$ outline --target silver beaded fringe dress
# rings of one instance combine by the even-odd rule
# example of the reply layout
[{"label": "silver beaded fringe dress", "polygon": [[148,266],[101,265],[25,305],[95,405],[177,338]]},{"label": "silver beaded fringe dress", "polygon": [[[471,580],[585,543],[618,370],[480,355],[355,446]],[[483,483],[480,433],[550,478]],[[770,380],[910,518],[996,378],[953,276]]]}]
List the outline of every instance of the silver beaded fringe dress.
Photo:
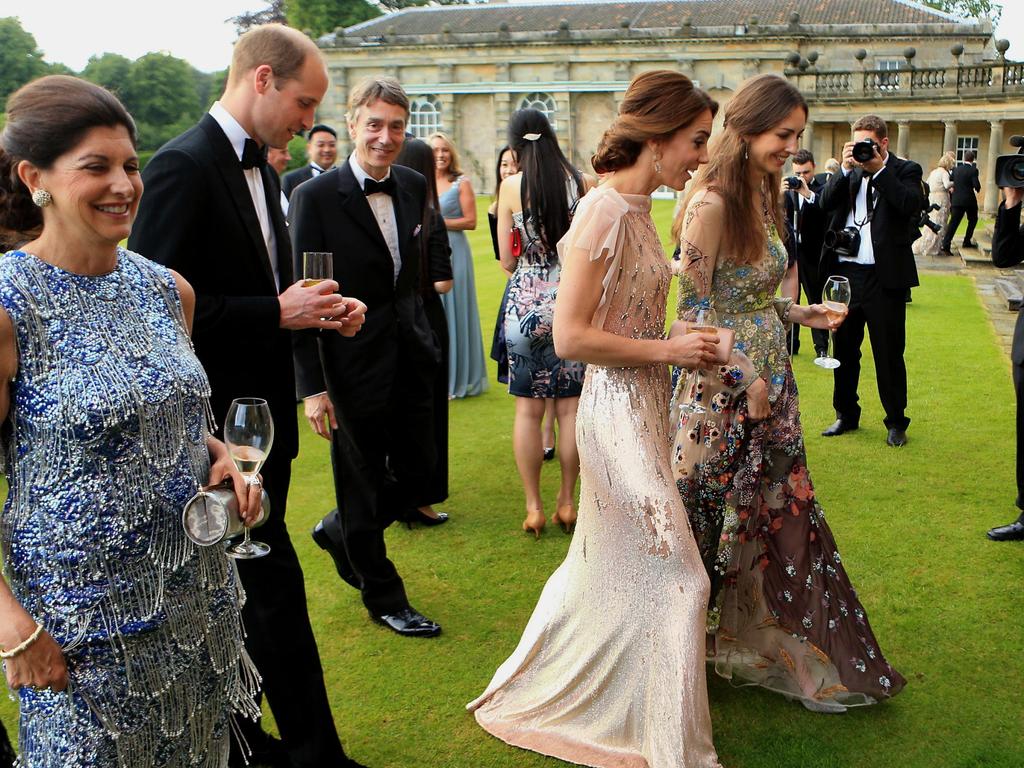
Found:
[{"label": "silver beaded fringe dress", "polygon": [[239,610],[243,597],[235,568],[220,547],[198,548],[185,537],[181,521],[182,505],[208,477],[208,381],[188,339],[175,280],[168,270],[120,248],[116,269],[99,277],[73,274],[17,250],[0,258],[0,304],[13,321],[19,358],[2,444],[10,490],[0,520],[4,574],[17,600],[62,647],[68,666],[69,686],[65,692],[20,688],[20,765],[30,768],[81,768],[219,767],[227,764],[231,711],[255,715],[252,694],[259,679],[243,648]]},{"label": "silver beaded fringe dress", "polygon": [[[515,652],[499,667],[487,689],[468,706],[484,729],[507,743],[583,765],[601,768],[719,768],[712,740],[705,671],[705,615],[710,586],[670,469],[669,372],[667,366],[610,367],[588,364],[577,416],[576,436],[582,465],[579,517],[567,557],[546,584]],[[651,199],[598,187],[581,200],[569,232],[559,244],[560,255],[571,248],[608,262],[604,296],[593,323],[614,334],[637,339],[662,338],[671,273],[650,215]]]}]

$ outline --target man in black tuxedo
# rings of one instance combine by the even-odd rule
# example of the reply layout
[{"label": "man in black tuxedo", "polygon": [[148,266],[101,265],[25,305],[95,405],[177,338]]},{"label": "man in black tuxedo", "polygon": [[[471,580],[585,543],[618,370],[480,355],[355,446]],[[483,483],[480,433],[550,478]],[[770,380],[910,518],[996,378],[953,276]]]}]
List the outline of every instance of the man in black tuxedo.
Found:
[{"label": "man in black tuxedo", "polygon": [[330,440],[337,507],[314,528],[313,540],[332,555],[340,577],[359,590],[372,619],[403,636],[432,637],[442,628],[411,607],[401,578],[387,554],[383,530],[416,503],[415,494],[427,486],[434,463],[432,388],[440,354],[420,300],[420,225],[426,192],[425,178],[415,171],[392,164],[403,144],[410,102],[395,79],[382,76],[360,83],[350,94],[348,125],[355,152],[340,166],[297,187],[290,200],[289,223],[297,265],[303,251],[333,252],[334,274],[346,291],[360,296],[368,306],[365,327],[356,339],[312,331],[295,334],[295,355],[299,395],[305,399],[305,412],[314,431]]},{"label": "man in black tuxedo", "polygon": [[[783,196],[787,225],[791,236],[785,241],[791,262],[796,262],[799,283],[809,303],[820,303],[823,278],[819,276],[819,271],[825,224],[825,217],[819,205],[818,197],[824,185],[818,181],[813,154],[808,149],[800,149],[793,157],[793,175],[801,180],[801,188],[793,190],[784,185]],[[821,357],[827,348],[828,331],[821,329],[811,329],[816,354]],[[794,323],[791,328],[790,350],[795,354],[799,348],[798,324]],[[799,304],[799,289],[793,299]]]},{"label": "man in black tuxedo", "polygon": [[[240,722],[256,763],[295,768],[355,768],[341,747],[328,703],[318,651],[308,617],[302,571],[284,523],[292,460],[298,451],[291,331],[314,326],[334,335],[356,333],[366,309],[360,302],[339,297],[334,281],[307,288],[294,281],[290,243],[280,207],[276,174],[263,162],[266,146],[284,147],[294,134],[308,127],[328,85],[326,67],[315,44],[301,33],[279,25],[268,25],[248,31],[236,42],[224,95],[195,126],[159,149],[142,173],[147,188],[129,243],[131,248],[182,273],[196,291],[194,345],[212,386],[211,404],[215,418],[223,421],[233,398],[253,395],[267,400],[275,422],[275,443],[260,473],[271,502],[270,517],[257,536],[272,549],[264,558],[236,561],[247,598],[243,611],[247,648],[263,678],[263,687],[281,735],[281,744],[271,739],[255,724]],[[245,764],[233,744],[232,766]]]},{"label": "man in black tuxedo", "polygon": [[951,216],[942,246],[942,251],[947,254],[951,254],[951,242],[965,214],[968,222],[963,242],[963,247],[977,247],[972,238],[978,219],[977,193],[981,190],[978,169],[974,163],[975,155],[973,151],[967,150],[964,154],[964,162],[954,167],[951,176],[953,187],[951,203]]},{"label": "man in black tuxedo", "polygon": [[[837,420],[821,433],[828,438],[859,428],[858,390],[861,350],[865,325],[870,333],[878,390],[886,414],[887,444],[894,447],[906,445],[909,420],[906,416],[907,380],[904,360],[906,300],[908,289],[919,284],[911,245],[919,234],[917,223],[925,202],[920,165],[888,153],[887,125],[881,118],[869,114],[854,123],[853,140],[844,146],[841,172],[834,174],[820,195],[821,208],[829,218],[828,230],[836,234],[846,228],[857,233],[852,250],[826,246],[822,256],[822,276],[836,274],[849,278],[852,297],[848,316],[834,335],[834,353],[841,365],[834,370],[834,404]],[[858,163],[853,157],[854,143],[868,139],[874,142],[870,159]]]},{"label": "man in black tuxedo", "polygon": [[282,180],[282,190],[286,198],[290,199],[292,192],[298,185],[331,169],[334,165],[337,155],[337,134],[333,128],[324,124],[317,124],[310,129],[306,148],[308,164],[285,174]]},{"label": "man in black tuxedo", "polygon": [[[993,238],[992,259],[995,266],[1001,268],[1011,268],[1024,262],[1024,230],[1021,226],[1021,202],[1024,197],[1024,188],[1004,188],[1004,200],[998,209]],[[1016,402],[1016,465],[1017,495],[1016,504],[1019,509],[1024,510],[1024,312],[1019,312],[1012,341],[1011,356]],[[987,534],[990,539],[998,541],[1024,540],[1024,511],[1010,524],[990,529]]]}]

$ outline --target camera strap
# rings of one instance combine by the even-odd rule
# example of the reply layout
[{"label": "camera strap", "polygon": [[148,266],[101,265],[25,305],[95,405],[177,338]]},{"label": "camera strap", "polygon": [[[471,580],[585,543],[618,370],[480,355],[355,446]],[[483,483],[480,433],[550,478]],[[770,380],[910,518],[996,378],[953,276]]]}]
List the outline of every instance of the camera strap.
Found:
[{"label": "camera strap", "polygon": [[850,204],[853,215],[853,223],[859,230],[872,221],[874,212],[874,189],[871,176],[866,177],[867,183],[865,202],[866,211],[865,218],[861,221],[857,220],[856,199],[859,193],[861,183],[865,178],[862,171],[861,177],[856,185],[850,184]]}]

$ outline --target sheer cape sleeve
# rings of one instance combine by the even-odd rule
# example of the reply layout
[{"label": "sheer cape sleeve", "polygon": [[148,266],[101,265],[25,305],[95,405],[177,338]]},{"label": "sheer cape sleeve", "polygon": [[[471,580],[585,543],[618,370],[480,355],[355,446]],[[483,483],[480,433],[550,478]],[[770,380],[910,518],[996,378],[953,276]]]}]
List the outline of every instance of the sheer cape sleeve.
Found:
[{"label": "sheer cape sleeve", "polygon": [[624,231],[622,219],[629,209],[629,205],[618,192],[609,187],[599,187],[592,190],[579,201],[569,230],[557,244],[557,251],[560,262],[564,262],[568,255],[576,251],[584,251],[591,262],[604,258],[607,262],[603,281],[603,292],[592,322],[595,327],[603,327],[607,314],[610,297],[614,288],[612,284],[621,260]]}]

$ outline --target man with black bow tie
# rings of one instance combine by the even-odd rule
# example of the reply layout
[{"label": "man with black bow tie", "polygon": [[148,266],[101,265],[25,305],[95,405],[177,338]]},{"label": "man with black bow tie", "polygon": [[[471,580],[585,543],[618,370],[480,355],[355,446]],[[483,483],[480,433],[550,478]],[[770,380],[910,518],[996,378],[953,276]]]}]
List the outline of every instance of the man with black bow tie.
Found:
[{"label": "man with black bow tie", "polygon": [[[824,185],[815,174],[815,162],[813,154],[808,149],[800,149],[793,157],[793,175],[800,180],[801,186],[794,190],[784,186],[783,197],[787,225],[790,235],[785,242],[791,263],[796,263],[799,284],[803,289],[808,304],[821,302],[822,278],[819,274],[825,222],[818,198]],[[828,331],[821,329],[811,329],[816,354],[821,357],[827,349]],[[790,350],[795,355],[799,348],[799,324],[793,324],[790,330]],[[799,302],[799,288],[795,292],[794,301]]]},{"label": "man with black bow tie", "polygon": [[289,200],[293,191],[298,185],[331,169],[334,165],[337,155],[337,134],[333,128],[324,124],[317,124],[310,129],[306,149],[308,161],[306,166],[294,170],[284,175],[282,179],[282,192]]},{"label": "man with black bow tie", "polygon": [[[328,701],[317,647],[308,616],[303,574],[284,521],[292,461],[299,451],[291,336],[296,329],[315,328],[333,336],[354,335],[363,321],[364,304],[337,295],[338,285],[330,280],[308,288],[294,280],[290,244],[281,209],[276,175],[265,163],[266,146],[285,147],[294,134],[308,127],[328,85],[326,66],[314,42],[296,30],[270,24],[248,31],[236,41],[225,93],[197,125],[159,149],[143,172],[146,190],[128,245],[135,251],[179,271],[196,291],[194,344],[212,385],[211,404],[215,418],[223,421],[233,398],[256,396],[267,400],[275,423],[275,445],[261,471],[271,505],[269,519],[259,531],[259,540],[271,545],[268,556],[236,562],[247,597],[243,612],[247,648],[263,678],[262,686],[281,735],[280,743],[246,720],[238,722],[257,764],[285,768],[360,768],[342,751]],[[230,765],[243,766],[247,762],[234,745]]]},{"label": "man with black bow tie", "polygon": [[418,294],[421,279],[419,237],[426,190],[425,177],[410,169],[392,164],[403,145],[409,108],[408,98],[395,78],[379,77],[362,82],[351,91],[347,124],[355,151],[342,165],[297,187],[290,198],[289,219],[297,270],[303,251],[333,252],[334,275],[346,292],[360,296],[368,305],[366,325],[357,338],[307,331],[295,335],[295,355],[299,396],[304,398],[306,415],[316,434],[330,440],[337,507],[314,528],[314,541],[331,554],[340,577],[358,590],[372,619],[403,636],[432,638],[442,628],[411,607],[401,578],[386,552],[384,530],[417,501],[412,494],[426,486],[436,459],[433,437],[433,383],[441,355]]},{"label": "man with black bow tie", "polygon": [[[834,355],[841,363],[834,371],[833,403],[837,420],[821,433],[830,438],[859,428],[860,410],[858,392],[861,350],[865,327],[869,331],[879,393],[885,413],[888,446],[901,447],[907,443],[907,377],[904,357],[907,290],[919,284],[911,244],[920,235],[917,222],[924,205],[921,166],[888,152],[887,124],[878,116],[866,115],[853,125],[853,140],[844,145],[841,172],[833,175],[821,193],[820,206],[830,218],[829,231],[857,232],[851,252],[826,247],[822,256],[822,276],[841,275],[849,279],[851,294],[849,314],[834,335]],[[854,158],[854,146],[868,139],[872,140],[870,159],[859,161]]]}]

